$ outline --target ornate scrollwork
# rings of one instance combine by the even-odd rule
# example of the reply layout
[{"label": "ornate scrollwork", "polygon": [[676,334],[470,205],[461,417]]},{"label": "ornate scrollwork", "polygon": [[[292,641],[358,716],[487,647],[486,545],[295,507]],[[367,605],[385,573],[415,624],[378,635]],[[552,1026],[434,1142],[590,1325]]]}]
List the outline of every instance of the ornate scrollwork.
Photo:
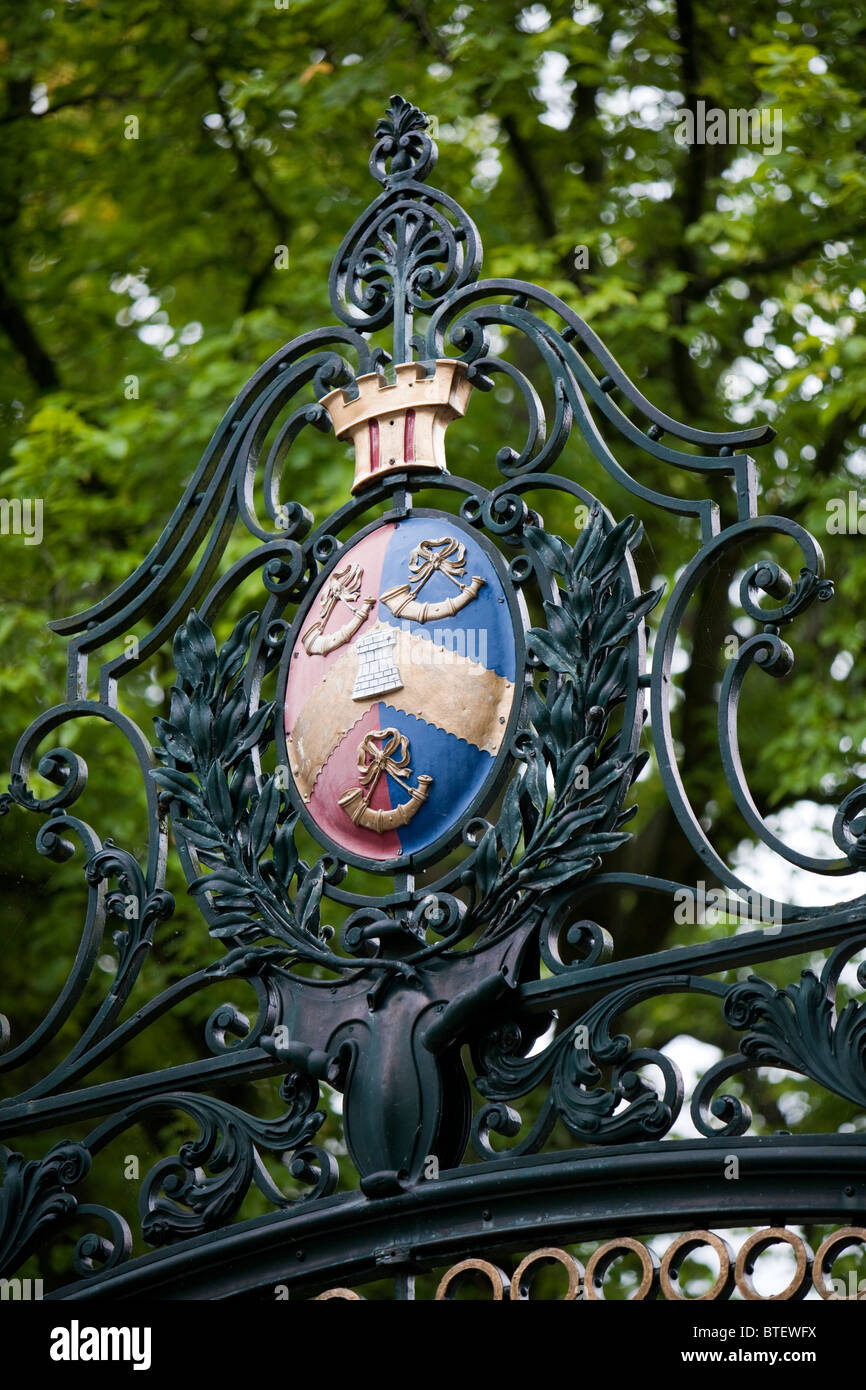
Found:
[{"label": "ornate scrollwork", "polygon": [[[393,95],[386,113],[377,123],[375,130],[376,142],[370,157],[370,170],[381,183],[392,183],[410,178],[422,180],[434,165],[436,157],[436,147],[428,133],[429,117],[399,95]],[[385,165],[390,158],[390,167]]]},{"label": "ornate scrollwork", "polygon": [[175,902],[172,894],[163,889],[148,891],[142,870],[133,856],[114,845],[113,841],[107,838],[102,849],[88,860],[85,869],[85,880],[95,887],[115,877],[119,886],[105,895],[105,910],[122,924],[112,935],[118,954],[115,986],[128,972],[137,976],[137,957],[149,949],[155,928],[160,921],[168,920],[174,912]]},{"label": "ornate scrollwork", "polygon": [[110,1239],[95,1231],[89,1232],[77,1240],[73,1253],[72,1269],[82,1279],[114,1268],[126,1262],[132,1254],[133,1239],[130,1227],[122,1215],[116,1211],[100,1205],[87,1203],[79,1205],[74,1213],[77,1218],[94,1218],[105,1223],[110,1233]]},{"label": "ornate scrollwork", "polygon": [[477,230],[462,208],[449,197],[421,182],[436,161],[436,146],[426,131],[428,117],[398,97],[393,98],[387,115],[377,125],[377,140],[370,163],[373,175],[385,185],[385,191],[358,220],[344,240],[334,260],[330,276],[332,306],[344,324],[368,332],[394,323],[394,361],[404,362],[415,311],[431,314],[450,293],[476,280],[482,252]]},{"label": "ornate scrollwork", "polygon": [[[821,976],[804,969],[799,982],[780,989],[755,976],[729,987],[724,996],[724,1020],[742,1035],[739,1052],[720,1061],[704,1075],[694,1093],[691,1109],[694,1123],[705,1135],[744,1135],[752,1122],[749,1107],[732,1095],[715,1095],[724,1081],[746,1069],[762,1066],[775,1066],[795,1071],[860,1106],[866,1105],[866,1004],[850,999],[837,1018],[834,999],[837,981],[844,962],[863,942],[843,946],[830,957]],[[866,963],[857,969],[858,984],[866,988]],[[723,1128],[712,1125],[712,1117],[723,1122]]]},{"label": "ornate scrollwork", "polygon": [[866,785],[860,785],[847,795],[841,804],[834,821],[833,830],[834,841],[847,857],[853,867],[861,870],[866,868],[866,792]]},{"label": "ornate scrollwork", "polygon": [[53,1147],[42,1160],[26,1161],[22,1155],[0,1146],[0,1160],[3,1170],[3,1183],[0,1189],[0,1276],[10,1272],[18,1266],[41,1240],[48,1229],[74,1212],[78,1204],[76,1196],[68,1190],[82,1180],[90,1170],[91,1154],[85,1146],[64,1141]]},{"label": "ornate scrollwork", "polygon": [[[103,1123],[81,1145],[63,1141],[39,1162],[26,1162],[20,1154],[0,1149],[5,1178],[0,1191],[0,1274],[16,1267],[45,1235],[47,1229],[76,1217],[95,1217],[108,1223],[111,1239],[92,1233],[78,1239],[72,1265],[81,1278],[112,1268],[128,1259],[132,1250],[131,1232],[122,1215],[104,1207],[80,1203],[70,1189],[87,1177],[95,1154],[149,1112],[182,1110],[199,1123],[198,1138],[182,1146],[177,1156],[160,1160],[144,1179],[140,1197],[142,1235],[150,1244],[161,1245],[212,1229],[235,1215],[253,1183],[276,1208],[332,1193],[339,1177],[336,1162],[328,1152],[310,1143],[326,1117],[316,1106],[320,1090],[310,1077],[288,1074],[281,1085],[281,1095],[290,1108],[275,1120],[261,1120],[215,1098],[168,1092],[127,1109]],[[280,1154],[295,1150],[288,1169],[295,1180],[310,1185],[311,1191],[298,1199],[285,1196],[273,1181],[260,1157],[260,1148]]]},{"label": "ornate scrollwork", "polygon": [[[680,773],[671,724],[671,662],[676,641],[691,598],[712,567],[747,543],[785,536],[800,548],[805,562],[795,583],[776,562],[762,561],[747,569],[741,584],[741,600],[746,614],[766,629],[743,642],[727,664],[719,693],[718,730],[722,767],[728,787],[745,822],[758,838],[786,861],[811,872],[840,875],[853,871],[850,859],[832,860],[802,853],[785,842],[770,827],[754,802],[740,754],[738,728],[739,702],[747,674],[752,667],[778,680],[786,676],[793,663],[793,650],[779,633],[817,601],[830,600],[834,586],[824,578],[824,559],[816,540],[795,522],[773,516],[748,518],[733,524],[707,542],[685,568],[666,605],[655,645],[652,679],[651,712],[657,754],[666,789],[679,822],[702,863],[733,891],[748,895],[751,891],[714,848],[690,803]],[[791,904],[777,904],[783,921],[815,913],[815,909],[798,909]],[[757,599],[762,592],[780,601],[774,608],[762,609]],[[837,834],[845,834],[837,817]]]},{"label": "ornate scrollwork", "polygon": [[[677,1066],[662,1051],[632,1047],[628,1035],[609,1033],[614,1018],[651,991],[637,987],[610,995],[567,1028],[542,1051],[526,1054],[535,1038],[514,1021],[496,1027],[480,1042],[474,1053],[477,1090],[494,1103],[480,1109],[472,1126],[476,1151],[489,1158],[497,1155],[490,1142],[490,1132],[515,1137],[520,1129],[520,1117],[506,1102],[525,1095],[543,1084],[546,1089],[535,1124],[528,1135],[507,1152],[518,1154],[537,1152],[559,1119],[572,1136],[584,1142],[603,1143],[662,1137],[673,1126],[683,1103],[683,1082]],[[639,1074],[646,1066],[656,1069],[662,1076],[661,1094]],[[610,1068],[610,1084],[603,1086],[601,1063]]]},{"label": "ornate scrollwork", "polygon": [[[459,1166],[471,1141],[481,1159],[511,1164],[542,1149],[558,1122],[580,1145],[641,1144],[668,1136],[682,1107],[682,1078],[669,1056],[612,1030],[618,1016],[651,997],[692,991],[723,1001],[725,1021],[742,1035],[741,1048],[702,1077],[691,1106],[701,1136],[743,1136],[751,1119],[745,1099],[718,1093],[723,1079],[764,1064],[793,1068],[860,1106],[866,1103],[864,1005],[853,1001],[836,1018],[832,1004],[842,968],[862,939],[863,897],[827,910],[783,907],[782,937],[710,940],[634,961],[612,961],[612,935],[585,902],[600,885],[671,895],[682,884],[600,868],[628,839],[626,797],[647,756],[638,752],[645,688],[651,691],[651,732],[667,798],[702,867],[735,892],[747,888],[712,846],[683,786],[671,724],[672,659],[689,603],[710,572],[746,544],[762,548],[740,585],[743,613],[761,626],[729,663],[719,695],[719,740],[725,777],[744,819],[763,843],[800,867],[837,875],[866,867],[866,789],[845,796],[832,832],[843,859],[819,860],[785,847],[755,806],[739,756],[738,696],[752,669],[781,680],[794,660],[784,629],[832,591],[817,542],[794,521],[757,515],[758,486],[747,447],[772,437],[767,428],[706,432],[664,416],[638,391],[587,324],[553,294],[518,280],[478,281],[482,248],[473,222],[453,199],[424,182],[437,158],[426,115],[396,96],[377,128],[370,168],[383,189],[347,234],[333,261],[330,292],[341,325],[301,335],[269,358],[224,416],[164,534],[116,592],[53,627],[70,640],[67,701],[39,714],[17,745],[0,815],[16,806],[43,817],[35,845],[56,863],[82,851],[88,904],[76,957],[45,1019],[15,1047],[0,1014],[0,1072],[25,1064],[53,1042],[84,997],[111,922],[115,975],[65,1057],[0,1108],[1,1133],[56,1127],[84,1112],[102,1121],[83,1143],[57,1145],[40,1164],[4,1149],[0,1250],[10,1269],[54,1226],[91,1216],[100,1228],[79,1238],[71,1263],[82,1279],[106,1279],[132,1256],[132,1234],[121,1213],[78,1203],[73,1191],[100,1149],[151,1112],[179,1110],[199,1126],[196,1137],[152,1167],[141,1188],[142,1233],[159,1246],[214,1232],[235,1219],[254,1185],[279,1213],[336,1190],[336,1159],[317,1143],[319,1081],[342,1091],[345,1144],[362,1183],[357,1202],[416,1197],[428,1163]],[[441,836],[373,866],[339,840],[305,863],[295,788],[261,766],[275,739],[275,706],[261,692],[280,662],[279,690],[299,640],[307,656],[338,658],[381,601],[393,618],[425,623],[479,612],[493,587],[478,574],[463,585],[459,542],[437,526],[407,559],[456,580],[465,597],[411,596],[404,571],[367,590],[341,554],[358,526],[389,527],[431,512],[414,508],[410,489],[420,476],[425,493],[447,496],[450,522],[484,544],[508,616],[508,695],[495,709],[490,773]],[[498,1300],[527,1298],[539,1269],[553,1261],[566,1271],[569,1297],[603,1298],[609,1267],[627,1251],[642,1263],[638,1297],[678,1297],[684,1259],[703,1242],[716,1249],[721,1274],[705,1297],[754,1296],[753,1264],[767,1244],[794,1241],[774,1227],[739,1253],[708,1231],[687,1232],[659,1261],[650,1247],[620,1235],[582,1263],[556,1246],[531,1252],[510,1277],[497,1263],[470,1258],[444,1276],[442,1298],[479,1274]],[[505,481],[490,491],[418,455],[415,403],[443,364],[469,396],[504,377],[525,413],[525,435],[496,443],[495,461]],[[402,401],[386,452],[365,415],[370,460],[353,497],[321,520],[280,491],[292,445],[308,430],[335,431],[331,393],[350,416],[358,398],[387,396],[393,359]],[[700,525],[701,543],[677,577],[644,675],[644,622],[662,591],[640,592],[633,556],[642,532],[630,516],[617,525],[580,484],[553,472],[576,430],[609,479],[632,496]],[[72,813],[87,788],[87,766],[56,730],[72,718],[101,719],[126,740],[142,775],[148,820],[147,855],[139,860]],[[242,980],[257,1008],[210,1001],[202,1029],[206,1058],[161,1073],[71,1088],[183,999]],[[224,953],[123,1015],[145,957],[174,904],[164,885],[170,821],[187,884]],[[358,736],[360,790],[343,781],[335,795],[356,832],[406,829],[409,812],[384,802],[385,786],[405,781],[411,735],[380,713]],[[155,720],[157,749],[118,707],[118,683],[173,639],[176,676],[167,717]],[[598,422],[654,461],[732,486],[738,519],[725,527],[713,498],[651,488],[618,461]],[[756,977],[730,984],[724,971],[780,954],[831,946],[826,971],[780,991]],[[264,1120],[200,1089],[279,1075],[287,1113]],[[535,495],[547,488],[582,504],[586,521],[574,546],[544,530]],[[307,604],[322,567],[359,612],[328,630]],[[239,586],[258,577],[262,601],[218,648],[214,634]],[[413,762],[414,831],[431,811],[439,768]],[[818,1251],[819,1291],[836,1255],[863,1232],[849,1227]],[[87,661],[136,626],[136,649],[103,658],[94,694]],[[520,366],[491,354],[492,328],[523,339]],[[795,580],[763,550],[780,538],[803,555]],[[261,1154],[279,1154],[304,1196],[286,1196]],[[483,1104],[473,1118],[463,1044],[471,1047]],[[248,551],[216,575],[233,529],[247,534]],[[546,1045],[541,1040],[563,1001],[577,1012]],[[374,894],[349,868],[387,873],[392,883]],[[541,1090],[526,1130],[512,1103]],[[806,1289],[810,1251],[797,1245],[797,1290]],[[393,357],[367,338],[393,324]],[[547,380],[536,386],[522,367],[533,351]],[[33,768],[57,790],[40,797],[31,782]],[[423,694],[405,716],[426,724]],[[343,910],[338,932],[324,919]]]},{"label": "ornate scrollwork", "polygon": [[[333,1190],[338,1176],[333,1158],[326,1151],[310,1147],[310,1141],[324,1122],[324,1112],[315,1109],[319,1088],[309,1079],[290,1075],[284,1081],[280,1094],[291,1103],[285,1115],[273,1120],[262,1120],[244,1113],[223,1101],[189,1095],[166,1095],[152,1103],[160,1109],[181,1108],[199,1123],[198,1138],[183,1145],[176,1157],[163,1158],[144,1178],[139,1204],[144,1238],[152,1245],[164,1245],[223,1225],[235,1215],[253,1183],[275,1207],[289,1207],[302,1198],[288,1198],[278,1189],[263,1163],[258,1149],[279,1153],[297,1150],[290,1172],[294,1178],[314,1184],[311,1196],[322,1196]],[[126,1125],[134,1122],[148,1106],[124,1117]]]}]

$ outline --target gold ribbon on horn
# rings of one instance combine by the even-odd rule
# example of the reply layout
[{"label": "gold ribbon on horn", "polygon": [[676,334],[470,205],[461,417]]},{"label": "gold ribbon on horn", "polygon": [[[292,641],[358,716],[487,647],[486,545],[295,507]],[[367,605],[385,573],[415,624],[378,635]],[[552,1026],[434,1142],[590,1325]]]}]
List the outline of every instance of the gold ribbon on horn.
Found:
[{"label": "gold ribbon on horn", "polygon": [[[422,541],[410,554],[409,571],[417,578],[413,586],[411,582],[391,588],[379,597],[396,617],[412,619],[422,623],[452,617],[476,597],[485,580],[475,575],[468,585],[463,583],[460,578],[466,571],[465,546],[449,535],[438,539]],[[430,577],[439,571],[461,590],[459,594],[434,603],[418,602],[416,597]]]},{"label": "gold ribbon on horn", "polygon": [[[409,786],[410,766],[409,739],[395,729],[387,728],[367,733],[359,745],[357,762],[360,786],[349,789],[339,797],[338,804],[354,823],[381,834],[407,824],[426,800],[433,778],[425,773],[418,776],[418,787]],[[399,780],[409,793],[410,800],[390,810],[377,810],[370,807],[369,802],[380,778],[385,772]]]},{"label": "gold ribbon on horn", "polygon": [[[327,581],[320,599],[320,617],[302,633],[301,639],[308,654],[324,655],[348,641],[362,625],[376,601],[374,598],[361,596],[362,566],[350,562],[341,568],[334,571]],[[338,629],[326,635],[323,628],[338,601],[350,609],[353,616]],[[356,601],[361,607],[355,607]]]}]

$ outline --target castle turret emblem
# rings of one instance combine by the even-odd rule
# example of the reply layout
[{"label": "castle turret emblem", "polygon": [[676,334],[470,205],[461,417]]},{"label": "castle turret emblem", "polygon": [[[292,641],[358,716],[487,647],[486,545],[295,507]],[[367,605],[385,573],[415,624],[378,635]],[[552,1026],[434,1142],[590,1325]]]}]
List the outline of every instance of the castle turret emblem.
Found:
[{"label": "castle turret emblem", "polygon": [[359,665],[352,693],[352,700],[368,700],[400,689],[403,683],[398,670],[393,661],[392,651],[397,639],[397,633],[392,629],[382,627],[373,630],[357,642],[356,647]]},{"label": "castle turret emblem", "polygon": [[322,403],[331,417],[336,437],[351,439],[355,449],[355,480],[351,491],[356,492],[385,473],[401,470],[446,470],[444,448],[446,426],[465,412],[471,390],[463,361],[443,358],[432,365],[432,372],[422,363],[399,363],[394,369],[394,381],[390,384],[377,372],[360,375],[354,384],[354,396],[340,388],[323,397]]}]

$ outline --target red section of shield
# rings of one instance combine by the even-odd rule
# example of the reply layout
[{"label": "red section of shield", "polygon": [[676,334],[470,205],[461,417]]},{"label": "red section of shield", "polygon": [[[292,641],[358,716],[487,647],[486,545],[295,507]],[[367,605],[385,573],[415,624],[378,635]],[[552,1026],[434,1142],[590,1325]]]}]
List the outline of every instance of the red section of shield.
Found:
[{"label": "red section of shield", "polygon": [[[345,654],[346,648],[344,644],[326,655],[308,654],[302,643],[301,634],[319,617],[319,603],[317,597],[306,616],[292,654],[286,692],[285,711],[285,727],[288,734],[292,732],[298,715],[312,692],[333,663]],[[378,621],[378,599],[381,588],[381,577],[384,555],[395,528],[393,523],[387,523],[378,528],[341,555],[337,567],[349,557],[363,568],[362,594],[377,599],[365,621],[351,640],[355,641]],[[325,631],[340,627],[350,614],[338,604]]]}]

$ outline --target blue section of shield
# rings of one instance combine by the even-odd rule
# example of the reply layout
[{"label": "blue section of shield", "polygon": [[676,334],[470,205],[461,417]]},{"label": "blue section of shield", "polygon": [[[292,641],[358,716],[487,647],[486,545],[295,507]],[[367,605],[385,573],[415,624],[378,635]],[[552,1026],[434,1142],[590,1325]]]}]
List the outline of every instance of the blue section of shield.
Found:
[{"label": "blue section of shield", "polygon": [[[379,706],[381,728],[392,727],[408,737],[411,751],[410,783],[417,787],[419,774],[426,773],[434,778],[426,801],[409,823],[397,831],[403,854],[415,853],[427,847],[440,836],[452,830],[480,790],[492,767],[493,759],[489,754],[422,720],[396,709],[382,701]],[[391,805],[396,806],[409,799],[406,790],[399,780],[387,775]]]},{"label": "blue section of shield", "polygon": [[[467,586],[476,575],[485,581],[478,594],[455,615],[422,623],[409,619],[396,617],[386,605],[379,603],[379,620],[398,627],[408,627],[411,631],[498,673],[509,681],[515,682],[516,658],[512,621],[501,583],[492,562],[474,537],[449,523],[450,518],[444,514],[440,517],[412,517],[399,523],[387,546],[383,563],[380,594],[401,585],[415,582],[409,566],[412,551],[424,540],[437,540],[449,535],[466,546],[465,571],[459,581]],[[418,602],[436,603],[459,595],[461,589],[441,571],[435,571],[418,594]]]}]

